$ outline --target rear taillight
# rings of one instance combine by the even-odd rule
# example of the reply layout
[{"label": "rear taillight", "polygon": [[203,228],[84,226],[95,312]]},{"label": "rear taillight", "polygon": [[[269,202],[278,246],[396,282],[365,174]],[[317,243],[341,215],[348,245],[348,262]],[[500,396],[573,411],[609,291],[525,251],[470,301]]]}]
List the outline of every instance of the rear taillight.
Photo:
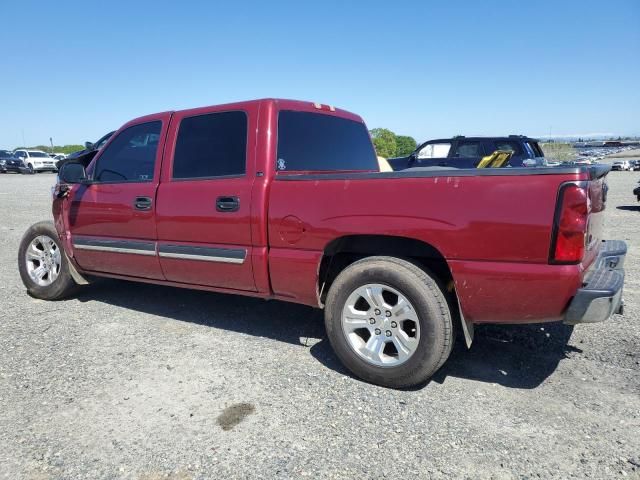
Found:
[{"label": "rear taillight", "polygon": [[588,191],[584,187],[574,184],[565,184],[560,189],[554,222],[554,228],[550,256],[550,263],[571,264],[579,263],[584,257],[587,235],[589,208]]}]

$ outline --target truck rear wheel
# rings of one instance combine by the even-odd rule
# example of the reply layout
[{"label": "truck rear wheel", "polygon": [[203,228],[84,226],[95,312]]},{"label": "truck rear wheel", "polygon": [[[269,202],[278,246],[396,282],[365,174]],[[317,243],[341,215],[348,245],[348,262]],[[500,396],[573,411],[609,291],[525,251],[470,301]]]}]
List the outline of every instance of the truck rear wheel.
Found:
[{"label": "truck rear wheel", "polygon": [[59,300],[69,295],[74,291],[76,284],[70,274],[68,260],[62,248],[56,231],[52,222],[44,221],[32,225],[25,233],[20,244],[18,256],[18,263],[20,276],[29,294],[36,298],[47,300]]},{"label": "truck rear wheel", "polygon": [[440,286],[431,274],[407,261],[392,257],[368,257],[352,264],[340,273],[331,286],[327,297],[325,309],[325,324],[329,340],[336,354],[347,368],[357,376],[371,383],[394,388],[405,388],[425,382],[436,372],[449,356],[453,343],[452,319],[447,300]]}]

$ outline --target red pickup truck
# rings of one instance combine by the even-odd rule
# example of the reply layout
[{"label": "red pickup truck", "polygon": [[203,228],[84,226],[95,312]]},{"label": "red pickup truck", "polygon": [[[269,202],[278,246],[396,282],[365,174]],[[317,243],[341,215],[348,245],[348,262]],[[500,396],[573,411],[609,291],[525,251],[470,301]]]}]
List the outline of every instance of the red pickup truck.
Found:
[{"label": "red pickup truck", "polygon": [[608,167],[462,169],[429,167],[381,173],[366,126],[359,116],[327,105],[287,100],[267,99],[144,116],[122,126],[88,165],[68,161],[61,170],[53,201],[54,224],[41,222],[28,229],[19,248],[19,270],[30,295],[51,301],[69,295],[77,284],[87,284],[86,276],[101,276],[296,302],[325,309],[326,332],[337,355],[352,372],[372,383],[403,388],[426,381],[448,358],[458,327],[470,345],[474,324],[562,321],[572,324],[602,321],[621,311],[626,243],[601,240],[607,187],[605,181]]}]

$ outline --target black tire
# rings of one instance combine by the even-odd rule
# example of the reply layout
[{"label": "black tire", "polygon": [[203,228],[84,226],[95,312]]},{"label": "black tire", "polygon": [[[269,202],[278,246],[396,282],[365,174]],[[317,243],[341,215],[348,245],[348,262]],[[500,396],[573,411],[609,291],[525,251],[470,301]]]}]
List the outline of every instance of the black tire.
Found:
[{"label": "black tire", "polygon": [[[325,306],[325,324],[329,340],[336,354],[345,366],[358,377],[370,383],[393,388],[405,388],[424,383],[444,364],[451,352],[454,340],[452,315],[443,289],[433,275],[410,262],[399,258],[378,256],[362,259],[345,268],[334,281],[328,293]],[[417,314],[421,333],[418,344],[413,354],[402,364],[390,367],[378,366],[368,362],[358,355],[350,345],[342,329],[342,311],[351,293],[363,285],[376,283],[388,286],[402,293],[414,307]]]},{"label": "black tire", "polygon": [[35,174],[35,172],[32,164],[28,164],[27,167],[29,175],[30,174]]},{"label": "black tire", "polygon": [[[27,289],[28,293],[33,297],[45,300],[58,300],[66,297],[70,295],[76,290],[77,286],[70,273],[68,260],[65,254],[54,226],[52,222],[48,221],[42,221],[33,225],[25,232],[20,243],[18,255],[18,262],[19,272],[23,283]],[[26,253],[27,249],[34,238],[42,235],[46,235],[54,241],[61,254],[61,260],[60,271],[57,278],[50,284],[46,286],[38,285],[30,276],[27,269]]]}]

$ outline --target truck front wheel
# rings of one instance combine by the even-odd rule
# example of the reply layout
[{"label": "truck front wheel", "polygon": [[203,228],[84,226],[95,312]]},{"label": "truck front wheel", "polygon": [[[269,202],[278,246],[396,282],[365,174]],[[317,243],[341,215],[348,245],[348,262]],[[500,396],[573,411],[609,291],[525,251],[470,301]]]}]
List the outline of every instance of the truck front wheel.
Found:
[{"label": "truck front wheel", "polygon": [[36,298],[47,300],[57,300],[65,297],[72,293],[75,288],[76,284],[70,274],[68,260],[61,247],[59,238],[52,222],[44,221],[32,225],[24,235],[19,246],[18,263],[20,276],[29,294]]},{"label": "truck front wheel", "polygon": [[352,264],[340,273],[331,286],[327,297],[325,309],[325,324],[329,340],[336,354],[347,368],[357,376],[371,383],[394,388],[404,388],[423,383],[431,377],[449,357],[453,343],[452,318],[446,297],[438,283],[432,275],[408,261],[392,257],[368,257]]}]

